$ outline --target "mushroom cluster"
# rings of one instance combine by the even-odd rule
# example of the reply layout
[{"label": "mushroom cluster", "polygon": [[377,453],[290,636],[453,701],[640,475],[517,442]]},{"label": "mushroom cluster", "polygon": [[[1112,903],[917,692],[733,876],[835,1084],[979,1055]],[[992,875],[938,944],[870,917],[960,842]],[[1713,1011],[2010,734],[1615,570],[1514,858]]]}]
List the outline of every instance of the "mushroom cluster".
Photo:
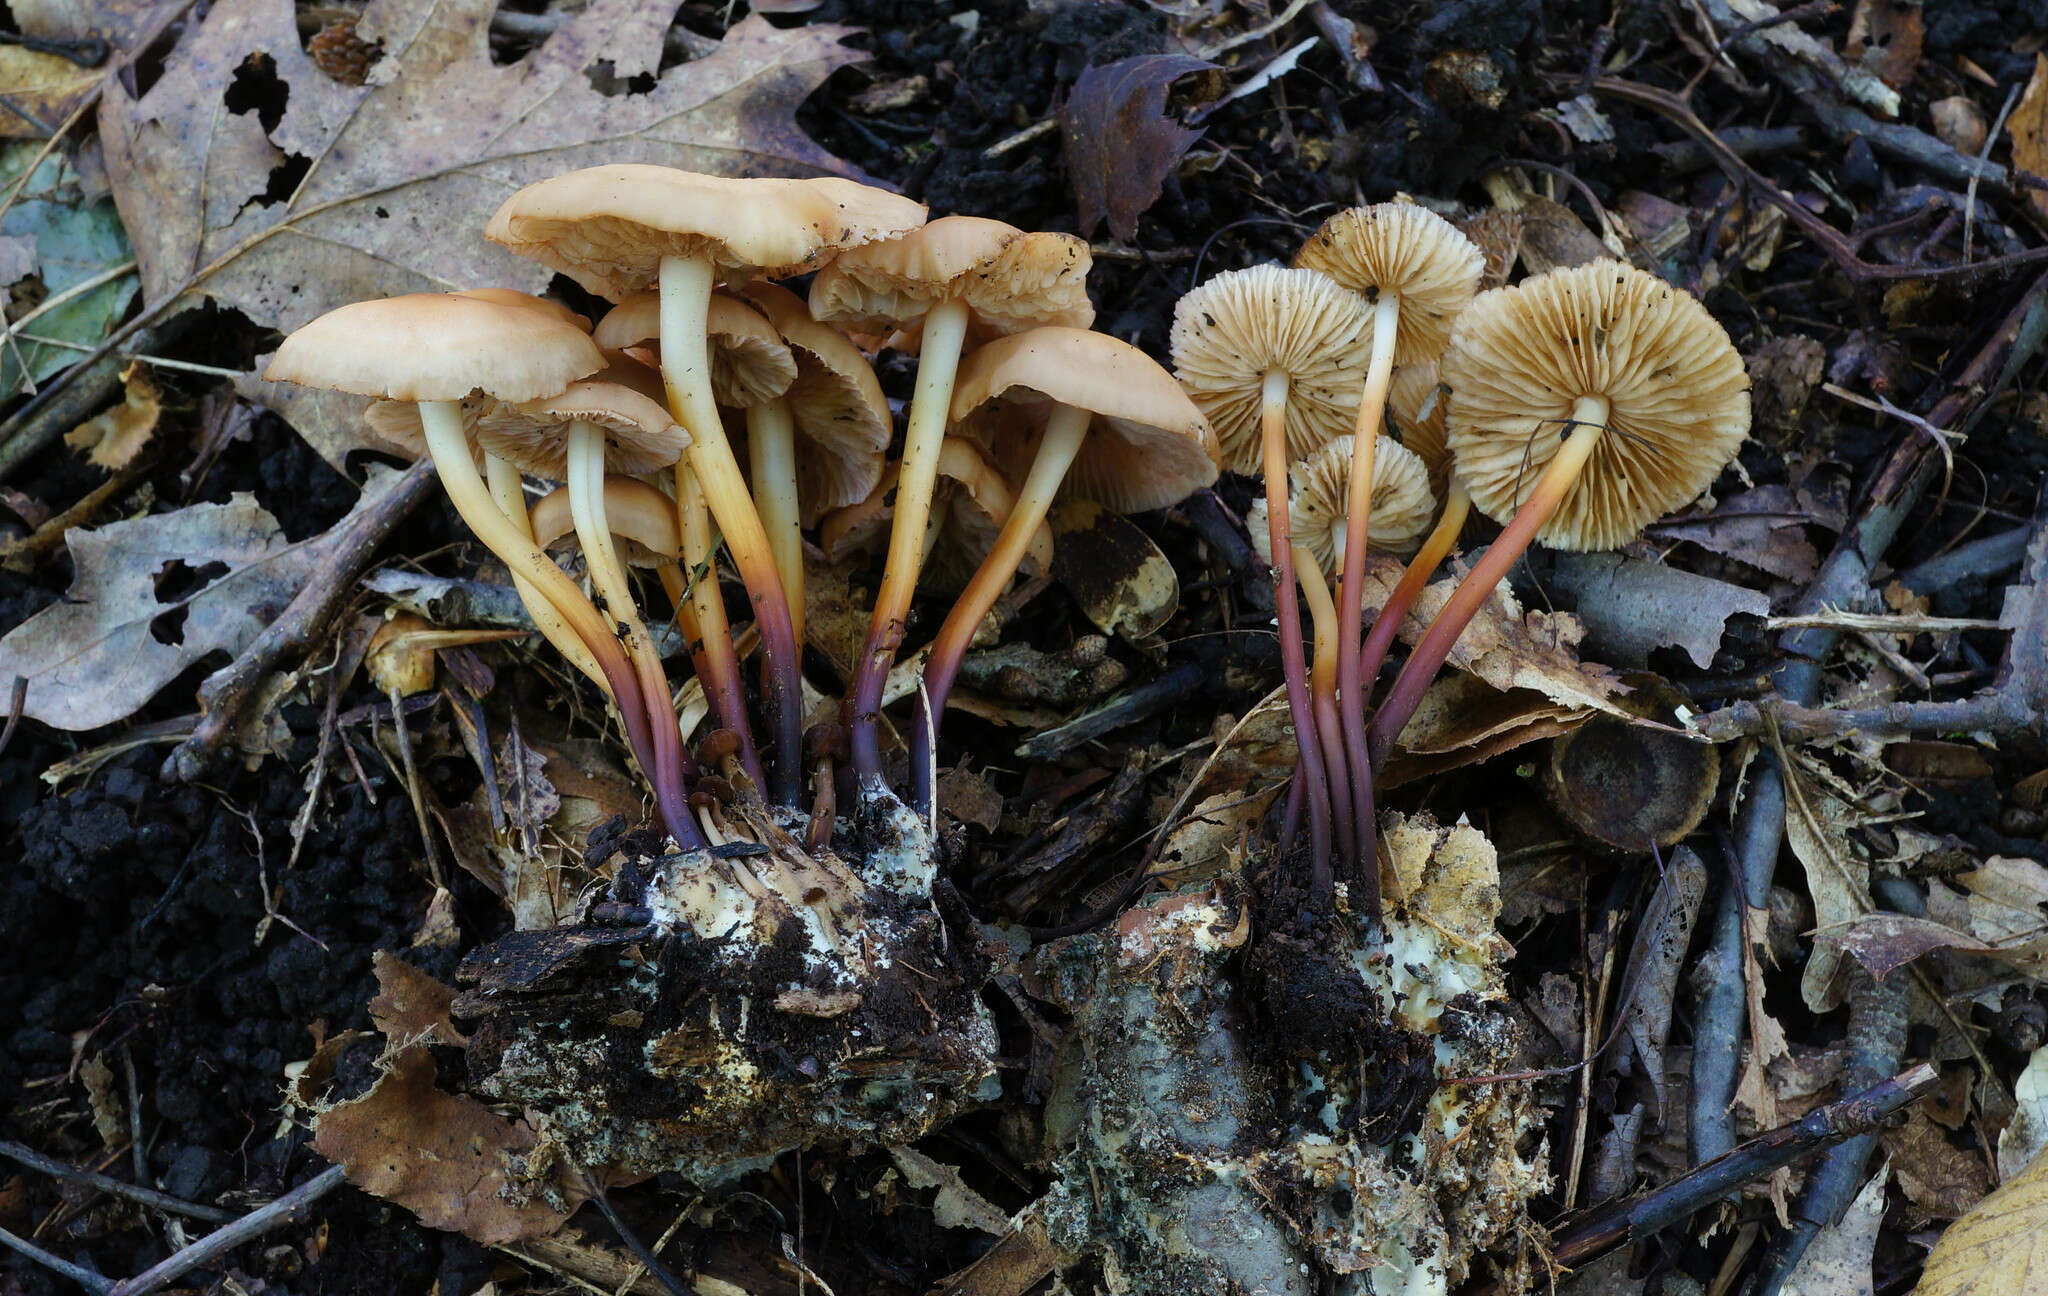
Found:
[{"label": "mushroom cluster", "polygon": [[[1130,345],[1093,331],[1085,242],[981,219],[941,217],[894,193],[839,178],[731,179],[637,163],[578,170],[524,187],[503,203],[483,234],[614,304],[595,325],[557,303],[496,287],[362,302],[332,310],[284,339],[268,377],[374,397],[366,417],[388,442],[428,455],[466,525],[505,566],[541,635],[606,694],[651,796],[668,849],[629,860],[587,905],[579,937],[519,932],[472,960],[467,1008],[489,1021],[471,1055],[482,1091],[544,1111],[569,1156],[635,1174],[677,1169],[705,1182],[822,1137],[910,1140],[993,1080],[998,1042],[977,991],[987,972],[973,930],[934,902],[933,734],[972,635],[1022,564],[1050,565],[1049,508],[1064,494],[1131,511],[1166,506],[1215,480],[1217,452],[1207,420],[1166,370]],[[803,713],[804,529],[838,552],[888,534],[870,627],[839,708]],[[889,784],[883,764],[883,691],[926,569],[960,592],[929,653],[910,761],[914,809]],[[585,1037],[546,1010],[593,953],[650,937],[663,954]],[[715,725],[691,750],[650,622],[679,626]],[[919,357],[901,445],[870,357],[883,346]],[[751,679],[718,582],[721,552],[745,585],[760,662]],[[638,604],[631,568],[651,569],[670,606],[653,616]],[[811,274],[807,298],[774,282]],[[648,1119],[649,1086],[666,1095]],[[559,484],[530,500],[531,481]]]}]

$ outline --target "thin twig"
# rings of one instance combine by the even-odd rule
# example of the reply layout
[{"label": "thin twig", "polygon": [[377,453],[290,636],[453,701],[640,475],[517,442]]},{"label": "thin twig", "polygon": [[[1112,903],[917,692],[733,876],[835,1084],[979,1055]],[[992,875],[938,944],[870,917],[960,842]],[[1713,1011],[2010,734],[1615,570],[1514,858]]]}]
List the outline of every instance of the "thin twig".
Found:
[{"label": "thin twig", "polygon": [[146,1296],[191,1271],[208,1264],[236,1248],[278,1228],[304,1220],[313,1204],[346,1182],[343,1166],[335,1165],[259,1209],[189,1245],[139,1275],[102,1289],[106,1296]]},{"label": "thin twig", "polygon": [[192,1203],[148,1187],[134,1184],[49,1157],[17,1142],[0,1140],[0,1155],[49,1176],[138,1202],[160,1211],[215,1223],[228,1223],[237,1218],[232,1212],[213,1207]]},{"label": "thin twig", "polygon": [[25,1257],[82,1286],[97,1296],[107,1296],[116,1290],[116,1284],[105,1277],[63,1259],[0,1227],[0,1243]]}]

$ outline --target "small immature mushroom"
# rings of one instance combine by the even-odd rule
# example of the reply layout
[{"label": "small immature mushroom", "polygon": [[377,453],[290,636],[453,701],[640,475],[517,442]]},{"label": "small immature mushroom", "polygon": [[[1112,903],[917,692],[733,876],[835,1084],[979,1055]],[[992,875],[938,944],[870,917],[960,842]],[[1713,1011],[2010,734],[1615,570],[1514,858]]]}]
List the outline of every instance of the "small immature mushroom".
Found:
[{"label": "small immature mushroom", "polygon": [[[595,660],[617,703],[634,753],[651,775],[658,769],[646,701],[633,667],[602,617],[567,575],[534,543],[525,527],[510,520],[477,471],[463,420],[463,400],[479,393],[509,404],[553,395],[604,366],[604,356],[580,329],[541,310],[455,294],[414,294],[339,307],[287,336],[265,372],[267,379],[419,403],[424,444],[456,509],[475,534],[558,614]],[[681,801],[681,787],[656,787],[665,826],[685,847],[701,840]]]},{"label": "small immature mushroom", "polygon": [[1655,674],[1637,673],[1622,677],[1631,691],[1618,701],[1625,710],[1665,727],[1653,728],[1602,712],[1553,741],[1544,771],[1544,787],[1552,807],[1568,822],[1594,840],[1618,850],[1643,854],[1681,841],[1701,824],[1719,788],[1719,750],[1679,732],[1678,716],[1691,700]]},{"label": "small immature mushroom", "polygon": [[922,782],[929,773],[933,734],[973,634],[1008,584],[1071,471],[1094,490],[1113,494],[1133,511],[1174,503],[1215,480],[1213,432],[1184,391],[1163,368],[1135,347],[1107,335],[1076,328],[1043,327],[996,340],[972,352],[961,367],[952,397],[952,419],[963,435],[993,441],[1015,424],[1002,416],[1023,408],[1038,426],[1023,483],[1001,533],[936,636],[925,672],[926,702],[918,720],[913,748],[914,805],[929,813],[932,790]]},{"label": "small immature mushroom", "polygon": [[[486,237],[559,270],[613,301],[654,286],[660,292],[661,360],[671,407],[694,439],[688,460],[746,583],[761,632],[778,752],[776,800],[792,803],[798,791],[802,713],[799,652],[774,556],[720,422],[711,390],[706,334],[712,285],[803,273],[850,247],[913,230],[925,220],[923,205],[879,189],[836,178],[732,179],[639,164],[615,164],[574,172],[527,186],[507,200],[486,228]],[[678,506],[687,508],[699,493],[684,489],[678,467]]]},{"label": "small immature mushroom", "polygon": [[1475,294],[1484,258],[1471,241],[1441,217],[1415,205],[1390,203],[1347,210],[1329,219],[1300,251],[1295,264],[1325,273],[1372,304],[1372,348],[1357,414],[1348,506],[1349,530],[1338,594],[1339,678],[1350,683],[1342,712],[1344,748],[1356,817],[1370,816],[1370,768],[1366,744],[1361,662],[1364,567],[1370,516],[1373,459],[1393,365],[1435,359],[1446,345],[1452,321]]},{"label": "small immature mushroom", "polygon": [[1417,644],[1371,728],[1374,758],[1383,758],[1466,625],[1533,540],[1571,551],[1618,547],[1649,522],[1699,496],[1731,460],[1749,431],[1750,405],[1744,364],[1722,328],[1697,300],[1650,274],[1613,261],[1552,271],[1480,296],[1460,319],[1443,363],[1455,470],[1478,509],[1507,524]]},{"label": "small immature mushroom", "polygon": [[[1296,550],[1307,550],[1324,576],[1336,575],[1345,551],[1350,474],[1353,463],[1351,436],[1338,438],[1295,465],[1291,491],[1292,529]],[[1369,546],[1375,552],[1403,555],[1412,553],[1429,529],[1436,512],[1423,462],[1399,444],[1387,444],[1373,457],[1372,524]],[[1264,535],[1266,502],[1256,500],[1245,518],[1256,550],[1270,563],[1269,540]]]},{"label": "small immature mushroom", "polygon": [[659,769],[655,783],[679,785],[688,770],[662,664],[635,604],[624,567],[612,544],[613,529],[606,517],[604,484],[607,472],[632,474],[652,472],[675,463],[689,445],[689,436],[670,416],[654,373],[621,353],[611,352],[606,369],[551,396],[515,404],[501,404],[479,419],[478,441],[489,453],[536,477],[565,481],[576,531],[593,581],[632,658],[646,697]]},{"label": "small immature mushroom", "polygon": [[882,689],[904,627],[916,583],[937,468],[958,361],[973,325],[1000,335],[1047,323],[1084,327],[1094,319],[1084,284],[1091,262],[1086,243],[1067,235],[1024,232],[998,221],[958,216],[941,218],[899,238],[847,251],[820,272],[810,290],[810,312],[816,319],[874,332],[921,324],[918,377],[908,414],[891,540],[867,638],[849,695],[852,765],[865,784],[880,785],[877,727]]},{"label": "small immature mushroom", "polygon": [[[1335,886],[1330,853],[1334,810],[1351,820],[1355,812],[1347,781],[1341,804],[1333,794],[1333,777],[1346,777],[1344,770],[1326,768],[1312,706],[1297,598],[1288,499],[1288,461],[1314,450],[1350,427],[1360,390],[1352,377],[1364,348],[1369,318],[1362,299],[1317,271],[1263,265],[1219,275],[1179,299],[1170,338],[1176,376],[1217,435],[1221,468],[1264,474],[1270,552],[1274,557],[1280,646],[1310,823],[1314,890],[1326,898]],[[1367,914],[1377,912],[1377,867],[1354,860]]]}]

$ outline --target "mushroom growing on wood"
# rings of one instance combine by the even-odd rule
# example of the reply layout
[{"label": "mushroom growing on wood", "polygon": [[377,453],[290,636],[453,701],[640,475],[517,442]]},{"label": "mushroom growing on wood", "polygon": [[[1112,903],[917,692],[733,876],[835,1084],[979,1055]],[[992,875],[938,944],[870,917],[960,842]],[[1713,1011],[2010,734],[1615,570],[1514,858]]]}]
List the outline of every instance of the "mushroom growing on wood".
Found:
[{"label": "mushroom growing on wood", "polygon": [[936,636],[924,676],[926,696],[916,727],[912,754],[913,804],[927,814],[932,810],[931,769],[935,730],[962,660],[976,630],[1008,584],[1070,472],[1133,510],[1165,506],[1214,481],[1214,436],[1200,412],[1170,375],[1141,351],[1117,339],[1078,328],[1042,327],[994,341],[970,354],[958,374],[952,398],[952,419],[962,434],[989,442],[1016,425],[997,414],[1022,409],[1035,427],[1027,472],[1001,533]]},{"label": "mushroom growing on wood", "polygon": [[[474,533],[559,615],[596,661],[618,707],[634,754],[652,778],[659,769],[644,696],[634,668],[596,608],[533,540],[528,529],[510,520],[478,473],[463,416],[463,401],[479,393],[508,404],[550,396],[603,367],[605,358],[580,328],[543,310],[458,294],[416,294],[346,305],[319,317],[287,337],[267,368],[265,378],[418,403],[423,440],[455,507]],[[682,802],[682,789],[656,787],[665,825],[680,845],[702,841]]]},{"label": "mushroom growing on wood", "polygon": [[849,692],[851,756],[856,774],[871,788],[880,786],[877,728],[883,687],[907,618],[920,567],[923,541],[959,358],[973,325],[1000,335],[1047,323],[1084,327],[1094,319],[1084,284],[1091,262],[1086,243],[1069,235],[1024,232],[1001,222],[968,217],[944,217],[899,238],[852,250],[825,267],[812,285],[809,301],[812,316],[856,329],[879,330],[921,325],[917,384],[908,413],[891,538],[865,644]]},{"label": "mushroom growing on wood", "polygon": [[1215,430],[1223,469],[1264,473],[1270,550],[1276,570],[1276,605],[1282,659],[1309,812],[1314,889],[1325,898],[1332,892],[1331,841],[1333,824],[1351,843],[1352,863],[1370,912],[1376,909],[1377,869],[1360,856],[1348,781],[1340,807],[1332,785],[1346,770],[1327,768],[1315,718],[1300,623],[1287,499],[1289,459],[1309,453],[1350,427],[1360,390],[1353,378],[1370,328],[1363,300],[1318,271],[1266,265],[1221,274],[1180,298],[1170,337],[1176,376]]},{"label": "mushroom growing on wood", "polygon": [[1374,758],[1383,758],[1463,630],[1531,542],[1539,538],[1561,550],[1591,550],[1619,546],[1649,522],[1699,496],[1731,460],[1749,431],[1750,407],[1745,367],[1725,332],[1697,300],[1652,275],[1614,261],[1553,271],[1480,296],[1460,319],[1442,365],[1450,391],[1449,438],[1457,473],[1478,509],[1507,524],[1418,642],[1371,727]]},{"label": "mushroom growing on wood", "polygon": [[[528,186],[508,199],[488,223],[486,237],[563,272],[590,290],[616,300],[654,286],[660,294],[661,360],[671,408],[694,438],[688,460],[746,584],[761,629],[770,708],[779,757],[774,788],[779,801],[793,802],[798,789],[801,748],[800,660],[778,567],[718,416],[711,389],[706,334],[712,285],[802,273],[854,245],[907,232],[924,222],[923,206],[889,192],[840,179],[730,179],[641,164],[618,164],[577,171]],[[685,487],[678,467],[678,505],[688,508],[698,493]]]}]

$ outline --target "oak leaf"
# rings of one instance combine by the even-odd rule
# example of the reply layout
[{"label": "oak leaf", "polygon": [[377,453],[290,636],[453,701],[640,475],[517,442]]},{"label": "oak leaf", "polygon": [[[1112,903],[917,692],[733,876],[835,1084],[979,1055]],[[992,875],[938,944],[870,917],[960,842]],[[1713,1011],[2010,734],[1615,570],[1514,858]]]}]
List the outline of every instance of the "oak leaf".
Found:
[{"label": "oak leaf", "polygon": [[1167,114],[1167,97],[1174,82],[1190,74],[1214,71],[1214,65],[1186,55],[1153,53],[1084,69],[1060,115],[1066,165],[1075,194],[1080,231],[1090,237],[1105,218],[1114,237],[1128,244],[1134,239],[1140,216],[1159,199],[1165,179],[1204,131],[1187,128]]},{"label": "oak leaf", "polygon": [[[104,92],[99,125],[117,206],[134,236],[144,291],[151,307],[209,298],[265,327],[290,330],[343,301],[401,293],[494,284],[538,292],[549,283],[549,271],[483,240],[480,230],[501,201],[526,183],[582,166],[632,160],[737,175],[799,175],[848,170],[796,128],[794,110],[833,70],[866,57],[841,45],[850,28],[822,23],[784,30],[754,16],[734,25],[714,52],[663,72],[658,65],[675,4],[661,0],[593,0],[536,49],[510,66],[493,63],[488,39],[495,0],[370,0],[355,28],[360,39],[383,50],[363,85],[343,84],[322,71],[301,46],[291,0],[221,0],[178,43],[154,84],[135,98],[115,79]],[[244,392],[277,408],[331,463],[374,441],[359,422],[360,400],[245,381]]]}]

